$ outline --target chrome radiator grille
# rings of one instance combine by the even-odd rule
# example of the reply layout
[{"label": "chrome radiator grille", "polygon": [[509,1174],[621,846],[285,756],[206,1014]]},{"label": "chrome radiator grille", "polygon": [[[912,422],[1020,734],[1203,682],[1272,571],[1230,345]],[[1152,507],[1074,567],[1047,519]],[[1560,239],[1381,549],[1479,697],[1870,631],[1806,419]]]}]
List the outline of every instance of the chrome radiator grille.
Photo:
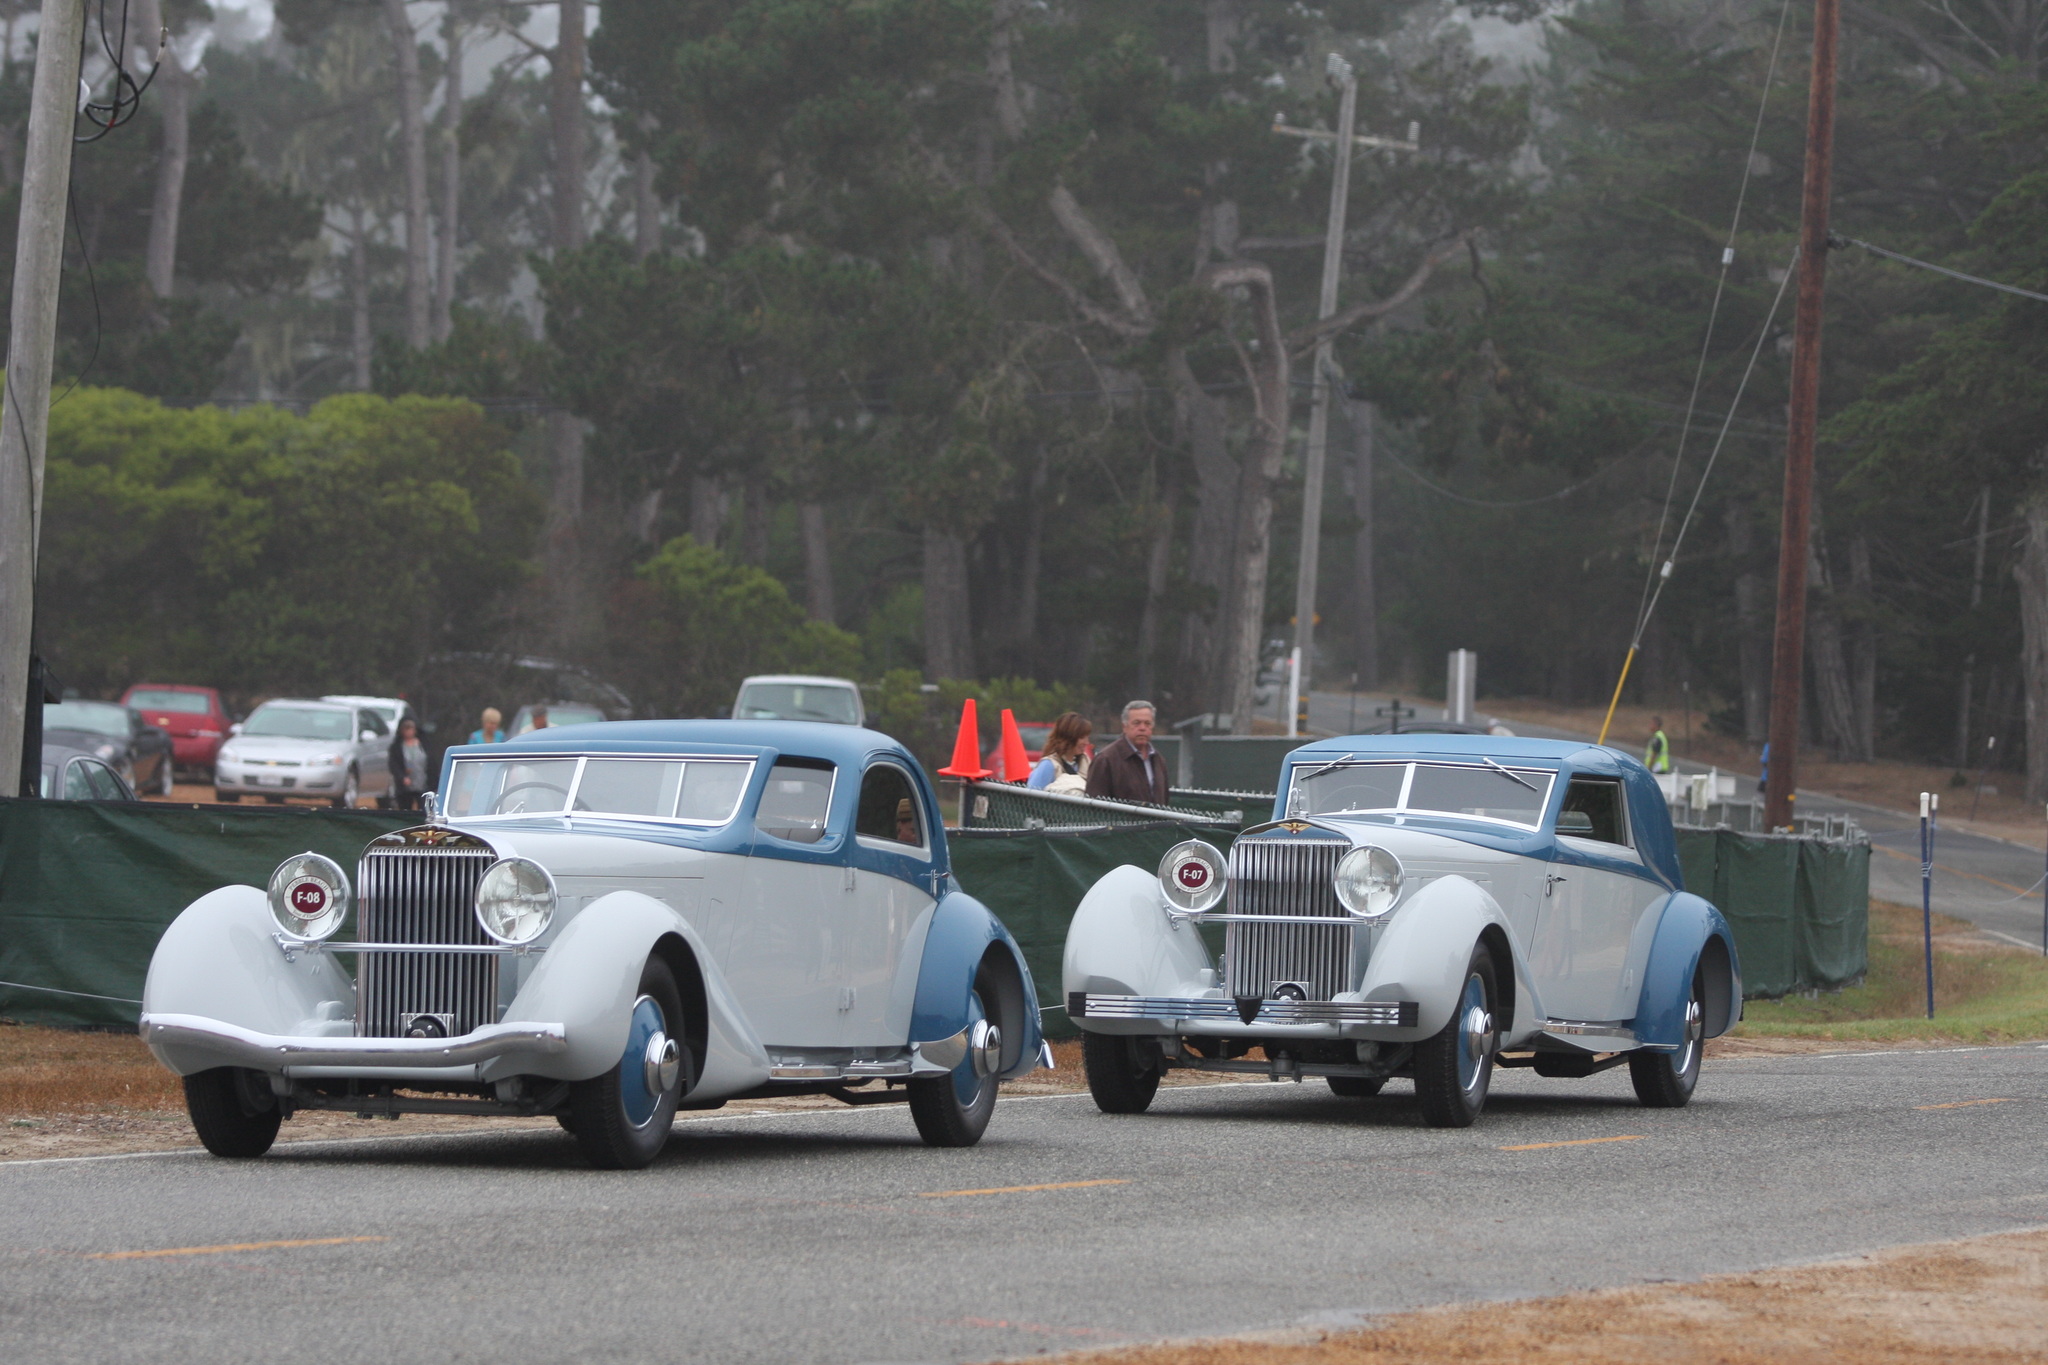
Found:
[{"label": "chrome radiator grille", "polygon": [[[470,848],[423,847],[387,850],[372,848],[361,859],[357,885],[359,936],[365,942],[385,944],[478,945],[489,943],[475,917],[474,895],[478,880],[495,859],[488,851]],[[402,1014],[444,1014],[454,1016],[453,1037],[497,1021],[499,957],[493,954],[372,952],[363,954],[358,977],[357,1034],[370,1037],[400,1037]]]},{"label": "chrome radiator grille", "polygon": [[1351,987],[1352,922],[1334,895],[1331,876],[1350,845],[1332,840],[1253,839],[1240,840],[1230,849],[1229,912],[1250,915],[1329,916],[1334,922],[1329,926],[1293,923],[1266,925],[1238,922],[1228,923],[1225,948],[1225,986],[1230,995],[1241,998],[1269,998],[1278,983],[1300,982],[1310,1000],[1326,1000]]}]

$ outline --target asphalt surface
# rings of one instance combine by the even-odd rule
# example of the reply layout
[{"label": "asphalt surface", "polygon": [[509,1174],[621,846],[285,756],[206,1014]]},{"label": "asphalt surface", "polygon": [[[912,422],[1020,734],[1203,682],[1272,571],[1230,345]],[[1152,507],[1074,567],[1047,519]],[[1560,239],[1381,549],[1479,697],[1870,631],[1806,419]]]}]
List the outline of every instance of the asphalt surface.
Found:
[{"label": "asphalt surface", "polygon": [[[1930,901],[1933,909],[1971,921],[1984,930],[2019,945],[2048,950],[2048,897],[2044,897],[2043,875],[2048,873],[2048,854],[1999,838],[1941,828],[1937,819]],[[1871,837],[1871,895],[1911,906],[1921,904],[1920,841],[1918,816],[1801,789],[1796,805],[1806,816],[1848,815]],[[1309,719],[1312,728],[1342,734],[1353,715],[1368,717],[1385,700],[1359,693],[1355,708],[1349,693],[1312,693]],[[1525,736],[1591,741],[1592,736],[1515,721],[1504,722]],[[1445,714],[1441,706],[1407,700],[1423,719],[1441,719]],[[1738,774],[1738,790],[1745,799],[1755,788],[1755,774]],[[1679,759],[1676,766],[1683,773],[1706,772],[1707,766]]]},{"label": "asphalt surface", "polygon": [[2040,1138],[2048,1091],[2048,1045],[1994,1049],[1713,1060],[1688,1110],[1639,1109],[1621,1071],[1578,1082],[1507,1073],[1477,1128],[1425,1130],[1404,1082],[1375,1101],[1342,1101],[1315,1083],[1166,1089],[1146,1117],[1102,1117],[1085,1096],[1005,1100],[979,1148],[923,1150],[898,1107],[687,1120],[649,1172],[587,1171],[564,1134],[538,1131],[283,1146],[256,1163],[191,1154],[0,1164],[0,1358],[35,1362],[416,1360],[785,1362],[976,1361],[1139,1339],[1351,1322],[1388,1309],[1705,1275],[2048,1223],[2048,1160]]}]

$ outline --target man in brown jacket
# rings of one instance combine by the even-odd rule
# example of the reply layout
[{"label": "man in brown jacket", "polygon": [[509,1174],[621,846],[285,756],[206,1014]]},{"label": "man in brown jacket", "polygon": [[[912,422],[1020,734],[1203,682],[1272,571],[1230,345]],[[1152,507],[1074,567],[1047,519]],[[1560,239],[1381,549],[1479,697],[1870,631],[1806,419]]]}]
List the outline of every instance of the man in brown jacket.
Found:
[{"label": "man in brown jacket", "polygon": [[1123,737],[1097,752],[1090,763],[1086,789],[1086,795],[1164,807],[1168,801],[1168,780],[1165,757],[1151,743],[1157,709],[1147,700],[1132,700],[1122,710]]}]

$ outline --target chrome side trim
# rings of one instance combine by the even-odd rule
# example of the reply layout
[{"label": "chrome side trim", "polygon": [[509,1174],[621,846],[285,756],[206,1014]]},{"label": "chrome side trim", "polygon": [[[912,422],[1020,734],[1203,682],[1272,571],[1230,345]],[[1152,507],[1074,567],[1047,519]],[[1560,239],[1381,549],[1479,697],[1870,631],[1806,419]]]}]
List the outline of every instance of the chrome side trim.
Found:
[{"label": "chrome side trim", "polygon": [[[318,942],[293,945],[296,949],[367,953],[416,953],[422,951],[419,944],[354,942]],[[432,951],[436,953],[486,955],[522,955],[546,952],[546,946],[490,943],[486,944],[433,944]]]},{"label": "chrome side trim", "polygon": [[1208,1020],[1263,1024],[1363,1024],[1411,1028],[1419,1025],[1419,1001],[1379,1001],[1365,1002],[1260,1000],[1252,1017],[1246,1020],[1236,1000],[1228,998],[1176,998],[1073,993],[1068,996],[1069,1018],[1123,1019]]},{"label": "chrome side trim", "polygon": [[453,1039],[421,1039],[358,1037],[309,1037],[265,1034],[201,1016],[178,1014],[144,1014],[138,1032],[150,1045],[195,1046],[222,1056],[229,1063],[270,1071],[286,1066],[356,1066],[386,1068],[431,1068],[480,1064],[512,1052],[558,1054],[567,1050],[566,1026],[560,1023],[490,1024]]},{"label": "chrome side trim", "polygon": [[1636,1036],[1628,1021],[1582,1021],[1546,1019],[1542,1027],[1545,1032],[1566,1036],[1589,1036],[1621,1039],[1632,1043],[1636,1041]]}]

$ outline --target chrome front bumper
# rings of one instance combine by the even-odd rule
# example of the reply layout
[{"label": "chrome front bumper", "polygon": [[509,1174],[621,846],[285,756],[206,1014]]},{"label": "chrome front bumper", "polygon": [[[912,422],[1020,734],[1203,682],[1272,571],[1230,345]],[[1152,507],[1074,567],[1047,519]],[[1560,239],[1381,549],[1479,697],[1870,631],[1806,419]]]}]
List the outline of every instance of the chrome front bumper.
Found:
[{"label": "chrome front bumper", "polygon": [[1153,997],[1073,992],[1068,996],[1068,1014],[1071,1019],[1133,1020],[1138,1019],[1239,1024],[1303,1025],[1316,1024],[1368,1025],[1411,1028],[1419,1025],[1419,1003],[1414,1001],[1298,1001],[1282,999],[1238,1000],[1226,997]]},{"label": "chrome front bumper", "polygon": [[566,1027],[559,1023],[516,1023],[487,1025],[459,1037],[438,1039],[290,1036],[266,1034],[200,1016],[177,1014],[143,1014],[138,1028],[143,1041],[152,1046],[196,1048],[221,1057],[223,1064],[274,1072],[289,1067],[332,1066],[372,1069],[430,1069],[483,1064],[509,1053],[553,1055],[567,1050]]}]

